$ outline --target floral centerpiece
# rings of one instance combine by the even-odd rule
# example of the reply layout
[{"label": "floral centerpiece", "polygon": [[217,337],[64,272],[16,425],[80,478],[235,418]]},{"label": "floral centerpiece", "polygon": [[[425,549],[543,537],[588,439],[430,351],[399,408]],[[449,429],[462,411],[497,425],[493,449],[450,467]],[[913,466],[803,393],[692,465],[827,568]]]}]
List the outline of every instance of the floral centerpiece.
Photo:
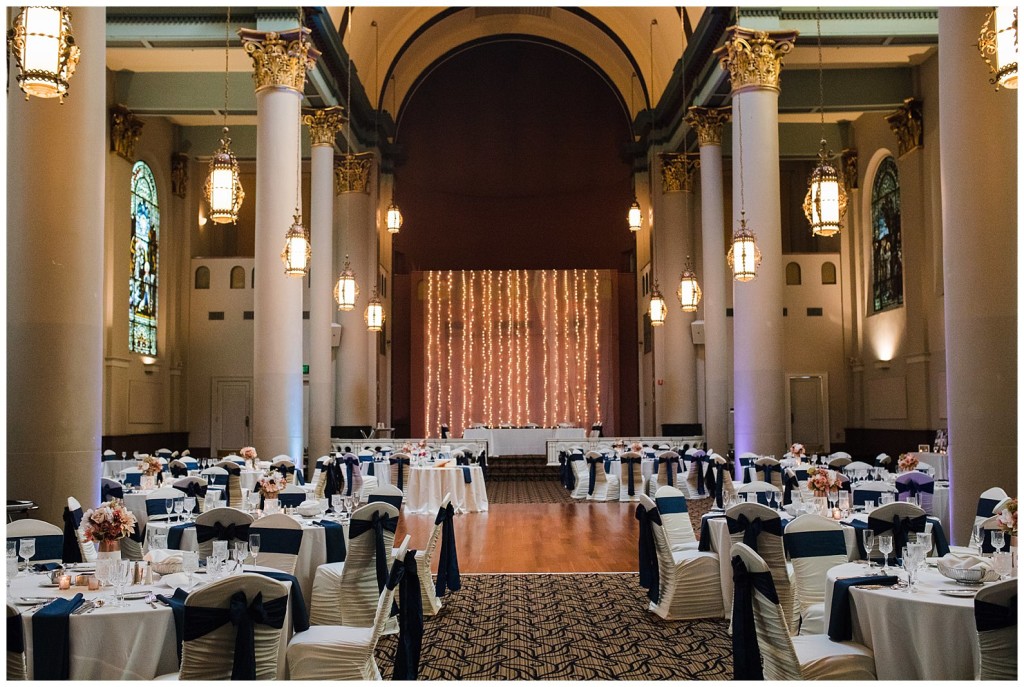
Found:
[{"label": "floral centerpiece", "polygon": [[633,442],[630,446],[631,451],[638,453],[642,453],[643,447],[640,442]]},{"label": "floral centerpiece", "polygon": [[147,476],[154,477],[162,471],[163,467],[158,457],[151,455],[142,455],[138,467]]},{"label": "floral centerpiece", "polygon": [[899,456],[898,463],[898,472],[909,472],[917,469],[919,461],[915,456],[907,453],[904,453]]},{"label": "floral centerpiece", "polygon": [[284,476],[275,471],[269,471],[258,479],[258,488],[264,497],[264,499],[277,499],[280,492],[287,486],[287,482]]},{"label": "floral centerpiece", "polygon": [[997,524],[1001,530],[1013,537],[1017,537],[1017,509],[1018,503],[1016,497],[1009,500],[997,518]]},{"label": "floral centerpiece", "polygon": [[401,451],[406,454],[411,454],[413,450],[413,446],[410,442],[406,442],[401,446]]},{"label": "floral centerpiece", "polygon": [[101,552],[117,552],[120,548],[120,540],[134,533],[136,528],[137,521],[135,515],[125,506],[123,501],[116,499],[100,504],[97,508],[86,511],[82,519],[82,527],[84,538],[88,541],[99,542]]},{"label": "floral centerpiece", "polygon": [[256,449],[250,446],[246,446],[239,451],[239,455],[254,469],[256,468],[257,454]]},{"label": "floral centerpiece", "polygon": [[804,458],[806,454],[805,447],[800,443],[793,443],[789,449],[790,455],[796,458],[800,459]]},{"label": "floral centerpiece", "polygon": [[836,472],[822,469],[812,466],[807,469],[807,488],[814,492],[814,496],[825,496],[827,492],[837,490],[839,486],[838,476]]}]

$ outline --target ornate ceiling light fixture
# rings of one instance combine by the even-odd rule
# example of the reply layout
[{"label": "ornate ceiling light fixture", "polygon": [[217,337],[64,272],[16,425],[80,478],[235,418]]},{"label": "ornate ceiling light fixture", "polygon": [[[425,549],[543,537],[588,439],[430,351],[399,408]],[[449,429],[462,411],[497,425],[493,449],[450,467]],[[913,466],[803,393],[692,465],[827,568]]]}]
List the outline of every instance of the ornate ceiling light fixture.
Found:
[{"label": "ornate ceiling light fixture", "polygon": [[[655,243],[652,236],[651,244],[652,264],[652,275],[654,279],[654,286],[650,296],[649,309],[649,315],[652,327],[658,327],[664,325],[667,316],[668,308],[659,288],[656,270],[656,256]],[[658,24],[656,19],[652,19],[650,25],[650,39],[649,43],[650,53],[651,102],[652,112],[652,127],[653,129],[654,85],[653,52],[653,27]],[[639,214],[639,206],[636,210]]]},{"label": "ornate ceiling light fixture", "polygon": [[224,84],[223,129],[219,148],[215,152],[210,162],[208,175],[204,185],[204,195],[208,208],[208,218],[217,224],[236,223],[239,211],[245,196],[240,180],[240,174],[238,162],[230,147],[229,129],[227,124],[228,112],[229,66],[229,37],[232,8],[228,7],[225,25],[225,61]]},{"label": "ornate ceiling light fixture", "polygon": [[348,254],[346,254],[343,268],[339,276],[334,289],[334,297],[338,305],[339,311],[350,311],[354,309],[357,298],[359,294],[359,288],[356,282],[354,273],[351,268]]},{"label": "ornate ceiling light fixture", "polygon": [[989,67],[994,76],[990,80],[998,92],[1000,86],[1016,90],[1018,77],[1018,27],[1017,23],[1018,9],[1016,5],[995,7],[986,17],[982,27],[977,45],[982,58]]},{"label": "ornate ceiling light fixture", "polygon": [[378,332],[382,331],[385,318],[384,308],[378,296],[375,288],[364,313],[364,318],[368,332]]},{"label": "ornate ceiling light fixture", "polygon": [[702,295],[702,291],[700,287],[695,274],[692,269],[690,261],[690,256],[687,256],[686,261],[677,292],[677,297],[681,305],[681,309],[685,312],[696,312]]},{"label": "ornate ceiling light fixture", "polygon": [[732,245],[727,256],[728,263],[733,272],[735,281],[745,282],[753,280],[756,276],[756,271],[761,262],[762,257],[759,249],[756,244],[755,234],[747,226],[745,215],[745,197],[744,188],[742,118],[739,109],[739,99],[733,104],[736,109],[736,119],[738,136],[740,172],[741,216],[738,229],[734,232]]},{"label": "ornate ceiling light fixture", "polygon": [[[337,280],[334,290],[334,295],[339,310],[348,312],[354,309],[360,291],[354,273],[351,268],[348,255],[346,254],[344,266]],[[353,111],[351,105],[351,48],[350,40],[346,47],[347,69],[347,94],[346,107],[350,113],[347,121],[346,152],[342,164],[347,166],[351,171],[355,158],[351,151],[351,120]],[[350,13],[346,28],[346,36],[351,32],[353,8],[349,8]],[[350,225],[350,207],[351,203],[346,203],[346,225]]]},{"label": "ornate ceiling light fixture", "polygon": [[12,27],[8,32],[9,54],[13,53],[19,70],[16,79],[27,100],[32,96],[43,98],[58,98],[61,105],[69,87],[69,81],[79,63],[80,51],[72,34],[71,13],[67,7],[44,6],[40,7],[23,7],[14,19]]},{"label": "ornate ceiling light fixture", "polygon": [[[627,213],[627,221],[629,230],[635,233],[640,231],[642,222],[642,212],[636,196],[635,179],[632,169],[632,162],[630,175],[633,194],[633,199]],[[630,83],[630,109],[629,113],[630,129],[630,160],[632,161],[632,148],[635,141],[635,136],[633,129],[634,93],[633,82],[636,77],[636,73],[632,73]]]},{"label": "ornate ceiling light fixture", "polygon": [[[296,202],[293,223],[286,232],[285,239],[285,246],[281,254],[286,276],[303,278],[308,274],[311,255],[311,248],[308,230],[302,225],[301,196],[302,162],[301,131],[301,120],[296,122],[297,128]],[[304,26],[304,15],[302,7],[298,7],[298,20],[299,26],[297,42],[297,51],[304,61],[308,50],[308,44],[303,30]]]}]

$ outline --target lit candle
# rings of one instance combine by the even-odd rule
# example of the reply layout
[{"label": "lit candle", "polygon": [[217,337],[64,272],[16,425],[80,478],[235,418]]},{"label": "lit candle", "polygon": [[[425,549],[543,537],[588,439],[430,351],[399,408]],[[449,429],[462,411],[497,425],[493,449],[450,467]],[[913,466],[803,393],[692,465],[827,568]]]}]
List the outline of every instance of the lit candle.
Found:
[{"label": "lit candle", "polygon": [[841,518],[841,514],[839,509],[838,508],[834,508],[832,514],[833,519],[838,520],[842,519]]},{"label": "lit candle", "polygon": [[62,575],[59,579],[59,589],[64,590],[70,589],[71,585],[71,575]]},{"label": "lit candle", "polygon": [[95,576],[88,576],[88,589],[91,591],[98,591],[100,587],[98,578]]},{"label": "lit candle", "polygon": [[74,582],[74,586],[86,586],[89,584],[90,576],[88,575],[76,575]]}]

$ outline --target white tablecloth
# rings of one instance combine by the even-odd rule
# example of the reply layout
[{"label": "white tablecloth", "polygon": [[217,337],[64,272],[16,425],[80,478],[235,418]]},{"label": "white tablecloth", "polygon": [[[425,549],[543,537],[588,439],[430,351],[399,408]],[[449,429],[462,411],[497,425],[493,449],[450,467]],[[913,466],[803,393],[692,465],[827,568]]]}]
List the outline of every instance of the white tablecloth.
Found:
[{"label": "white tablecloth", "polygon": [[919,462],[931,465],[934,469],[934,479],[939,480],[949,480],[948,454],[939,454],[927,452],[910,452],[909,455],[917,457]]},{"label": "white tablecloth", "polygon": [[465,430],[463,437],[467,439],[486,439],[489,443],[489,452],[490,456],[515,455],[545,455],[547,450],[546,441],[551,440],[582,440],[586,438],[586,432],[584,428],[575,427],[571,428],[504,429],[470,428]]},{"label": "white tablecloth", "polygon": [[[316,570],[318,566],[327,562],[326,547],[326,535],[323,527],[312,524],[311,520],[307,520],[303,523],[303,535],[295,570],[295,576],[299,582],[308,608],[311,603],[311,593]],[[196,532],[194,528],[187,528],[183,532],[180,546],[182,550],[197,551]],[[166,532],[172,525],[177,524],[158,521],[150,524],[147,529],[146,540],[146,551],[148,549],[151,536],[155,531]],[[348,540],[348,526],[345,522],[343,529],[346,545]]]},{"label": "white tablecloth", "polygon": [[[115,608],[108,605],[87,613],[69,616],[70,656],[70,680],[150,680],[157,676],[177,672],[179,665],[175,646],[176,635],[172,612],[169,607],[159,603],[155,609],[143,601],[129,601],[127,608]],[[37,586],[48,577],[34,574],[13,580],[8,595],[8,600],[28,596],[58,596],[70,598],[80,591],[86,600],[112,597],[112,588],[91,592],[78,586],[65,591]],[[28,674],[29,680],[34,676],[33,653],[32,614],[22,613]],[[290,603],[285,620],[279,657],[278,679],[286,678],[285,654],[292,631]],[[169,596],[174,590],[158,583],[152,586],[135,585],[126,589],[131,592],[151,590]],[[196,581],[206,580],[204,575],[197,575]]]},{"label": "white tablecloth", "polygon": [[406,512],[418,514],[436,514],[446,493],[451,493],[452,504],[457,513],[484,512],[488,511],[488,501],[485,482],[482,470],[478,465],[469,466],[472,481],[469,485],[465,483],[463,467],[447,468],[418,467],[410,469],[408,486],[406,488],[406,498],[404,506]]},{"label": "white tablecloth", "polygon": [[[878,680],[973,680],[979,671],[980,659],[975,630],[972,598],[955,598],[942,595],[937,590],[951,588],[966,589],[941,575],[933,567],[921,570],[918,593],[892,589],[868,590],[851,587],[853,641],[866,645],[874,651],[876,672]],[[834,567],[828,571],[825,601],[825,628],[829,622],[833,584],[837,577],[868,575],[865,565],[852,563]]]},{"label": "white tablecloth", "polygon": [[102,477],[117,480],[123,470],[137,468],[139,461],[135,459],[126,460],[116,459],[102,462]]},{"label": "white tablecloth", "polygon": [[152,493],[152,490],[137,490],[133,492],[124,494],[124,502],[126,506],[135,516],[140,527],[146,525],[148,518],[146,507],[146,498],[148,494]]}]

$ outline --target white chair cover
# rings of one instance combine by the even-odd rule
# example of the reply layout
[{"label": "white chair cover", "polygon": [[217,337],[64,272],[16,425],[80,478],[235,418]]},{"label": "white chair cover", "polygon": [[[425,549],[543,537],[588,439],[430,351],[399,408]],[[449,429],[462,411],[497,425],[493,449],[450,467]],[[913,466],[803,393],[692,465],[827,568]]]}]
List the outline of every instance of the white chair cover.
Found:
[{"label": "white chair cover", "polygon": [[760,499],[759,494],[763,494],[769,498],[771,494],[775,494],[777,501],[781,506],[782,496],[780,488],[772,484],[762,481],[753,481],[736,488],[737,495],[741,495],[746,494],[751,503],[756,502],[760,503]]},{"label": "white chair cover", "polygon": [[[796,616],[793,597],[792,580],[786,562],[783,537],[762,531],[757,540],[757,554],[765,560],[771,571],[779,601],[786,613],[789,625],[795,632],[796,626]],[[726,518],[738,519],[740,515],[745,515],[750,522],[759,517],[762,522],[780,519],[779,513],[765,506],[755,503],[741,503],[726,510]],[[744,532],[730,533],[732,548],[743,541]],[[771,488],[771,485],[756,482],[749,485],[758,484]]]},{"label": "white chair cover", "polygon": [[[432,583],[431,570],[432,561],[442,532],[443,520],[440,515],[446,510],[451,501],[451,493],[446,493],[440,505],[439,514],[429,536],[426,547],[416,552],[417,570],[420,582],[423,615],[435,615],[442,606],[441,600],[437,597],[435,587]],[[396,551],[395,558],[399,558]]]},{"label": "white chair cover", "polygon": [[999,515],[1002,509],[1004,502],[1009,498],[1005,490],[999,487],[993,487],[986,490],[980,495],[976,515],[976,522],[982,521],[994,515]]},{"label": "white chair cover", "polygon": [[[31,560],[32,563],[62,562],[63,530],[55,525],[41,520],[33,519],[21,519],[8,524],[6,528],[6,538],[26,538],[49,537],[61,538],[52,541],[57,548],[57,557],[44,557],[46,552],[41,549],[41,545],[37,542],[36,551]],[[95,560],[95,548],[91,542],[86,542],[88,546],[93,548],[93,556]]]},{"label": "white chair cover", "polygon": [[853,484],[851,488],[851,496],[854,505],[864,505],[865,501],[869,500],[874,502],[877,507],[881,502],[881,495],[885,493],[896,493],[895,487],[886,482],[878,481],[867,481]]},{"label": "white chair cover", "polygon": [[596,467],[593,471],[594,478],[593,491],[586,496],[588,501],[617,501],[619,496],[619,477],[617,473],[606,473],[604,469],[603,456],[594,450],[586,453],[588,474],[590,470],[590,461],[596,461]]},{"label": "white chair cover", "polygon": [[382,502],[390,504],[400,511],[404,498],[404,492],[396,486],[390,484],[388,485],[379,486],[367,495],[367,503],[373,503]]},{"label": "white chair cover", "polygon": [[783,486],[783,477],[779,459],[768,457],[762,457],[755,460],[753,466],[747,468],[752,481],[764,481],[764,473],[757,470],[756,466],[775,468],[770,473],[770,484],[781,490]]},{"label": "white chair cover", "polygon": [[[219,507],[201,513],[196,519],[196,526],[212,526],[219,522],[223,527],[233,524],[238,525],[251,525],[253,521],[253,516],[236,509],[227,507]],[[200,558],[210,557],[213,551],[213,539],[197,543],[197,550]]]},{"label": "white chair cover", "polygon": [[[294,576],[298,558],[297,554],[275,551],[268,551],[266,543],[261,535],[261,548],[257,560],[258,565],[273,568]],[[258,529],[275,530],[286,530],[297,533],[301,540],[302,526],[291,517],[281,512],[261,517],[253,522],[250,527],[250,533],[257,533]]]},{"label": "white chair cover", "polygon": [[[784,532],[784,541],[789,552],[794,574],[794,592],[800,618],[799,635],[824,634],[824,602],[827,571],[832,567],[847,562],[848,558],[843,526],[836,521],[813,514],[805,514],[790,522]],[[808,551],[808,543],[814,549],[813,553]]]},{"label": "white chair cover", "polygon": [[[96,543],[86,540],[83,528],[81,525],[75,530],[76,538],[82,557],[82,562],[93,562],[97,560],[98,556]],[[81,510],[82,507],[79,501],[73,497],[68,497],[67,502],[67,506],[70,511]],[[8,536],[12,536],[10,527],[16,523],[11,523],[8,527]]]},{"label": "white chair cover", "polygon": [[[720,566],[718,554],[713,552],[702,552],[694,549],[673,551],[665,527],[657,522],[651,522],[658,561],[659,593],[657,602],[649,601],[648,610],[667,620],[722,617],[723,611],[720,576]],[[640,505],[650,512],[656,512],[658,506],[646,494],[640,494]]]},{"label": "white chair cover", "polygon": [[579,500],[586,499],[588,495],[589,487],[589,467],[585,459],[583,460],[570,460],[570,465],[573,471],[575,478],[575,486],[571,494],[571,498]]},{"label": "white chair cover", "polygon": [[[372,620],[368,626],[332,625],[315,625],[291,638],[287,652],[287,666],[290,680],[381,680],[382,678],[374,657],[374,649],[386,625],[396,590],[385,587],[378,596]],[[396,559],[404,559],[411,537],[407,535],[395,553]],[[429,587],[429,574],[426,579]]]},{"label": "white chair cover", "polygon": [[656,491],[655,500],[671,550],[674,552],[686,550],[696,550],[699,543],[696,538],[687,507],[687,501],[682,491],[674,487],[662,486]]},{"label": "white chair cover", "polygon": [[[641,471],[641,454],[633,452],[625,452],[620,457],[619,465],[620,469],[619,480],[619,501],[626,502],[637,502],[639,494],[643,491],[644,483]],[[629,477],[631,471],[633,478],[633,494],[629,495]],[[627,458],[635,459],[636,463],[626,462]]]},{"label": "white chair cover", "polygon": [[[230,680],[235,645],[236,629],[232,623],[226,624],[199,638],[182,643],[181,667],[178,676],[182,680]],[[229,606],[232,595],[241,590],[250,602],[261,592],[264,604],[289,594],[287,585],[263,575],[252,573],[246,573],[218,580],[189,594],[185,602],[186,609],[192,606],[212,608],[225,608]],[[277,629],[261,624],[256,624],[255,633],[256,679],[276,679],[283,628]]]},{"label": "white chair cover", "polygon": [[155,521],[166,520],[173,517],[173,507],[171,514],[167,514],[163,504],[167,499],[178,500],[184,498],[184,492],[174,487],[163,487],[154,490],[146,496],[147,514],[149,511],[151,501],[157,507],[156,512],[148,515],[148,520]]},{"label": "white chair cover", "polygon": [[673,470],[673,486],[678,486],[679,482],[683,480],[684,468],[680,466],[679,455],[676,451],[668,450],[658,453],[656,457],[657,462],[653,464],[653,472],[647,480],[647,487],[644,492],[652,496],[657,493],[658,489],[663,486],[668,486],[668,475],[662,476],[663,457],[666,461],[664,464],[666,470]]},{"label": "white chair cover", "polygon": [[[977,629],[981,657],[980,680],[1017,680],[1017,626],[1015,622],[1011,626],[992,629]],[[979,602],[1006,607],[1010,606],[1011,598],[1017,596],[1017,579],[1010,579],[981,588],[975,597],[976,609]]]},{"label": "white chair cover", "polygon": [[[764,680],[775,681],[818,680],[875,680],[873,652],[865,646],[852,642],[833,642],[825,635],[790,636],[786,613],[781,605],[773,603],[756,587],[753,591],[753,611],[758,647],[762,656]],[[770,566],[758,554],[742,543],[733,544],[731,554],[741,559],[750,573],[762,573],[770,570]]]}]

